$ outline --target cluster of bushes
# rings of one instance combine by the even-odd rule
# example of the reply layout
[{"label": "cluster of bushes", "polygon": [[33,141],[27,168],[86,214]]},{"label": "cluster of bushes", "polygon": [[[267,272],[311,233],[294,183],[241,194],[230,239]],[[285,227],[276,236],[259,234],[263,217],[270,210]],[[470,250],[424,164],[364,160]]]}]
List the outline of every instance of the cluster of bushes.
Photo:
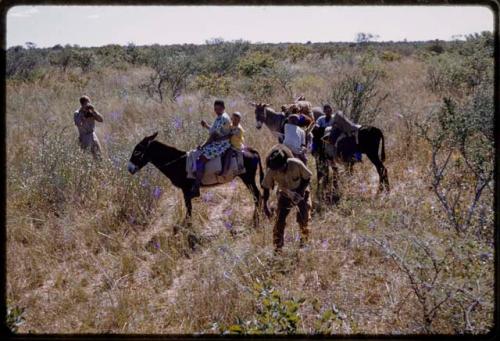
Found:
[{"label": "cluster of bushes", "polygon": [[[180,64],[188,63],[197,66],[196,70],[190,69],[191,73],[202,73],[206,75],[237,75],[241,69],[242,63],[252,55],[255,60],[258,54],[262,56],[269,56],[276,61],[296,63],[308,58],[320,59],[325,57],[334,58],[351,50],[353,45],[358,47],[359,53],[372,48],[384,61],[392,61],[399,60],[401,55],[407,56],[413,53],[427,52],[433,54],[441,54],[456,47],[457,42],[445,42],[437,41],[413,43],[401,42],[392,42],[378,43],[369,41],[371,36],[365,34],[366,37],[361,37],[358,44],[350,43],[310,43],[306,45],[285,43],[279,44],[251,44],[245,40],[227,41],[220,39],[213,39],[208,41],[203,45],[194,45],[190,44],[161,46],[156,44],[151,46],[137,46],[132,43],[123,46],[115,44],[91,48],[83,48],[76,45],[56,45],[51,48],[38,48],[32,43],[26,43],[26,47],[20,46],[10,47],[7,51],[7,67],[6,76],[29,81],[35,79],[49,67],[59,69],[64,72],[71,68],[79,68],[85,73],[97,68],[106,67],[125,69],[131,66],[151,66],[168,59],[179,59],[184,60]],[[255,70],[247,69],[244,73],[249,72],[254,74]],[[159,53],[164,56],[158,60]],[[492,40],[490,32],[490,37],[485,39]],[[251,68],[252,64],[245,67]]]},{"label": "cluster of bushes", "polygon": [[[27,209],[38,214],[45,214],[59,216],[74,210],[93,212],[106,228],[113,229],[125,224],[140,226],[145,226],[153,219],[158,201],[162,193],[160,185],[160,175],[147,169],[138,176],[134,177],[123,176],[126,161],[133,147],[124,142],[120,149],[114,151],[111,159],[105,158],[99,162],[97,167],[91,155],[81,150],[76,144],[74,133],[64,130],[46,131],[37,138],[38,151],[31,152],[32,157],[21,162],[12,163],[9,167],[8,189],[12,199],[16,202],[16,209],[22,211]],[[107,207],[102,206],[103,202],[107,202]]]}]

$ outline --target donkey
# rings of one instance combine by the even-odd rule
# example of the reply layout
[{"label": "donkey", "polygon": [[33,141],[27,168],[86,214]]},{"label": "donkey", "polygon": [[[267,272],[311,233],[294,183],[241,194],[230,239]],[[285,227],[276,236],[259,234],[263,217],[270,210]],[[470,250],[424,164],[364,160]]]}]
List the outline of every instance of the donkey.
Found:
[{"label": "donkey", "polygon": [[283,141],[284,135],[283,136],[284,127],[287,117],[283,112],[275,112],[272,108],[268,108],[269,104],[261,103],[256,103],[250,102],[250,106],[251,105],[255,107],[256,128],[260,130],[265,124],[273,134],[278,137],[278,142],[280,143]]},{"label": "donkey", "polygon": [[[272,133],[278,136],[278,142],[282,142],[284,137],[283,135],[284,125],[286,120],[286,116],[284,112],[275,112],[272,108],[268,108],[269,104],[263,103],[259,103],[257,104],[252,102],[249,104],[255,107],[256,128],[261,129],[263,125],[266,125]],[[315,154],[318,182],[318,189],[317,193],[320,193],[320,184],[319,180],[322,178],[322,174],[325,174],[324,167],[325,162],[317,155]],[[312,110],[314,121],[324,114],[320,107],[313,107]],[[314,138],[313,134],[313,143],[315,143]],[[329,175],[327,171],[325,175]]]},{"label": "donkey", "polygon": [[[174,147],[166,145],[156,140],[157,132],[150,136],[147,136],[135,146],[128,164],[128,171],[132,174],[134,174],[150,162],[161,171],[164,175],[168,177],[174,186],[182,190],[187,211],[186,218],[191,217],[192,213],[191,192],[190,190],[195,180],[187,177],[186,166],[187,152],[179,150]],[[260,182],[264,176],[259,153],[255,150],[247,147],[244,153],[244,165],[246,172],[238,176],[252,193],[255,205],[254,217],[254,226],[257,226],[258,210],[261,199],[261,194],[255,182],[255,176],[259,167]],[[210,186],[216,186],[217,184]]]},{"label": "donkey", "polygon": [[[318,157],[324,161],[329,160],[332,167],[334,179],[333,185],[335,201],[338,199],[337,169],[335,165],[335,161],[340,161],[347,164],[350,172],[352,169],[353,163],[353,153],[359,152],[367,155],[368,159],[373,163],[377,170],[379,177],[379,191],[389,191],[390,189],[387,171],[383,163],[385,160],[385,146],[384,135],[380,129],[372,126],[361,126],[358,133],[358,138],[359,144],[356,144],[355,136],[345,136],[339,128],[332,127],[329,136],[325,138],[325,128],[316,127],[313,130],[313,140],[318,147]],[[326,168],[326,173],[318,171],[318,184],[320,183],[323,176],[327,176],[328,170]],[[334,154],[332,142],[337,141],[337,149]],[[381,150],[379,156],[379,148]]]}]

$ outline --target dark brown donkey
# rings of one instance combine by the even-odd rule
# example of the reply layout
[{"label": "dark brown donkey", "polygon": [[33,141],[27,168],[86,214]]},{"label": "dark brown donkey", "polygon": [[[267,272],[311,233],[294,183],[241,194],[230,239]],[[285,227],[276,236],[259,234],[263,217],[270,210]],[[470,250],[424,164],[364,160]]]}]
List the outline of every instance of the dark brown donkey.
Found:
[{"label": "dark brown donkey", "polygon": [[[343,135],[341,130],[337,128],[332,128],[328,137],[324,137],[325,132],[325,128],[316,127],[313,131],[313,143],[317,145],[318,158],[324,163],[328,160],[333,161],[331,164],[333,172],[333,188],[334,186],[333,201],[335,202],[339,200],[337,178],[338,171],[334,161],[340,161],[348,165],[348,169],[352,171],[353,160],[353,156],[355,152],[366,154],[369,160],[374,164],[379,176],[379,191],[389,191],[390,189],[387,171],[383,163],[385,160],[385,145],[384,136],[381,130],[372,126],[362,126],[359,130],[359,144],[356,144],[355,137]],[[321,178],[328,175],[328,169],[318,169],[318,186],[320,186]],[[337,149],[336,153],[332,153],[335,142],[337,142]]]},{"label": "dark brown donkey", "polygon": [[[184,199],[187,211],[187,217],[191,217],[192,207],[190,192],[194,179],[187,178],[186,165],[187,155],[186,151],[182,151],[155,140],[157,132],[150,136],[147,136],[135,146],[128,164],[128,171],[132,174],[134,174],[150,162],[169,178],[173,185],[179,188],[183,191]],[[244,165],[246,172],[238,176],[252,193],[255,205],[254,218],[254,225],[258,224],[258,210],[261,197],[261,193],[256,184],[255,179],[258,167],[261,182],[263,178],[263,174],[260,156],[256,150],[247,147],[244,153]]]}]

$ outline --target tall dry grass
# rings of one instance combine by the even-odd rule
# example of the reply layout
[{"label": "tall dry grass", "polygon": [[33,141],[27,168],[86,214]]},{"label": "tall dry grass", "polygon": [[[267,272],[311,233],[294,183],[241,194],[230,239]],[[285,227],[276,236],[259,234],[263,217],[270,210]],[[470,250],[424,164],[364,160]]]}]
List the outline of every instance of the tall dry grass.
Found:
[{"label": "tall dry grass", "polygon": [[[312,215],[310,246],[299,250],[297,237],[299,232],[292,213],[288,219],[283,256],[272,255],[272,221],[264,220],[259,229],[251,229],[252,199],[240,181],[204,190],[201,198],[195,202],[192,226],[183,225],[184,210],[182,196],[151,164],[132,177],[125,169],[133,147],[145,135],[159,130],[158,140],[187,150],[204,141],[204,131],[199,125],[200,118],[210,119],[213,99],[191,89],[174,102],[156,103],[138,87],[147,78],[147,69],[133,68],[126,71],[102,69],[84,75],[77,71],[53,72],[33,83],[7,82],[7,304],[25,308],[20,332],[49,333],[219,333],[236,324],[254,320],[263,305],[254,292],[255,283],[268,283],[284,298],[299,300],[297,333],[329,332],[342,334],[476,333],[486,333],[493,327],[493,252],[492,193],[487,191],[481,202],[487,219],[477,223],[464,236],[449,227],[429,186],[429,146],[417,138],[413,123],[441,100],[424,87],[425,64],[409,57],[380,66],[386,74],[380,90],[390,94],[375,125],[382,129],[386,137],[387,166],[392,189],[389,194],[376,194],[378,175],[368,160],[356,166],[354,175],[341,174],[342,200],[337,207],[324,206]],[[315,104],[326,99],[339,72],[349,72],[349,66],[326,57],[316,64],[305,59],[294,66],[298,75],[293,84],[294,93],[303,94]],[[80,94],[88,94],[106,120],[96,128],[106,156],[99,164],[78,148],[72,117]],[[225,98],[228,111],[242,111],[247,143],[264,155],[275,140],[267,130],[256,131],[252,110],[247,103],[251,96],[236,90]],[[271,103],[276,107],[292,99],[278,93]],[[436,278],[432,281],[435,262],[440,266]],[[429,323],[429,312],[442,301]],[[322,321],[328,309],[337,313]],[[421,244],[432,250],[431,255],[423,251]],[[329,326],[323,330],[318,321]],[[416,294],[424,292],[424,301]]]}]

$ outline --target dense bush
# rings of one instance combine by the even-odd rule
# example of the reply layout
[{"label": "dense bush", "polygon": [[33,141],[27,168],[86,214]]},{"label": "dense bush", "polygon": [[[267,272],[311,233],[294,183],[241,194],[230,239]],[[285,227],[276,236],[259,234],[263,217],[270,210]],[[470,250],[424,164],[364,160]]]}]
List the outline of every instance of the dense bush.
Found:
[{"label": "dense bush", "polygon": [[401,60],[401,55],[396,52],[390,51],[383,51],[380,57],[382,60],[390,62],[397,61]]},{"label": "dense bush", "polygon": [[288,46],[286,53],[287,56],[293,64],[300,60],[304,59],[304,57],[310,53],[310,49],[302,45],[294,44]]},{"label": "dense bush", "polygon": [[486,32],[480,35],[472,35],[467,37],[466,41],[448,52],[433,56],[428,61],[429,64],[427,72],[427,84],[431,90],[443,94],[450,94],[457,97],[471,94],[475,88],[484,82],[492,82],[493,78],[493,46],[491,34]]},{"label": "dense bush", "polygon": [[248,55],[241,59],[238,65],[238,69],[241,74],[246,77],[253,77],[263,75],[267,71],[274,68],[276,64],[276,60],[268,54],[263,53],[259,52],[255,52]]},{"label": "dense bush", "polygon": [[250,47],[250,43],[243,40],[239,40],[228,42],[226,42],[220,39],[214,39],[206,42],[206,47],[201,55],[202,61],[202,65],[199,67],[206,73],[214,73],[218,75],[224,75],[234,72],[241,58],[246,54]]}]

